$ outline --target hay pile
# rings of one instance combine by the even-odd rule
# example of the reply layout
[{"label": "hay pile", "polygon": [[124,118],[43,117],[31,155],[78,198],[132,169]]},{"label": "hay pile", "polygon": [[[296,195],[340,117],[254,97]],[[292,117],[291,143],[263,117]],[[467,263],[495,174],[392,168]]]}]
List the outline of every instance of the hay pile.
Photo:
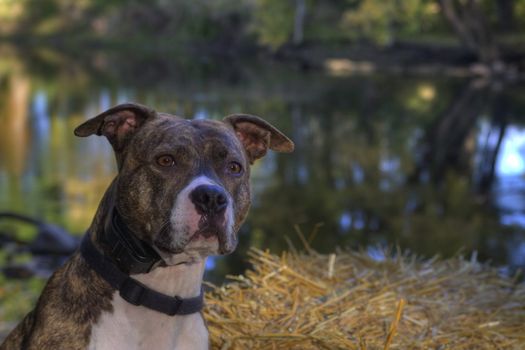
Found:
[{"label": "hay pile", "polygon": [[229,277],[235,280],[221,287],[214,287],[206,296],[206,315],[213,349],[525,349],[525,285],[500,276],[495,269],[475,262],[457,258],[442,261],[437,259],[424,261],[404,255],[377,262],[364,253],[352,252],[324,255],[314,253],[287,253],[279,256],[253,249],[250,254],[254,269],[246,272],[245,276]]}]

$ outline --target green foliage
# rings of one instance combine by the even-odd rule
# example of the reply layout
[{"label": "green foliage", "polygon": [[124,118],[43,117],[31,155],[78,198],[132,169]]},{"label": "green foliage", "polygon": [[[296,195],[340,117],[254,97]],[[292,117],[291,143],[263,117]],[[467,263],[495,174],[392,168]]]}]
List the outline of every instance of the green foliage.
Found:
[{"label": "green foliage", "polygon": [[[45,279],[34,277],[28,279],[20,280],[7,279],[4,275],[0,273],[0,333],[6,328],[11,328],[10,323],[17,322],[28,312],[33,308],[40,293],[45,284]],[[26,262],[31,258],[27,254],[23,254],[15,258],[15,262],[20,263]],[[7,257],[5,251],[0,251],[0,266],[5,266]]]},{"label": "green foliage", "polygon": [[273,48],[277,48],[289,41],[293,30],[294,8],[293,10],[292,1],[272,0],[258,0],[255,12],[253,27],[253,29],[258,36],[259,40],[263,45],[267,45]]},{"label": "green foliage", "polygon": [[389,1],[375,0],[365,0],[357,1],[353,0],[349,2],[351,6],[343,13],[341,23],[342,28],[346,30],[352,38],[366,38],[383,45],[393,42],[400,33],[404,33],[415,34],[427,28],[432,22],[436,22],[436,15],[439,15],[437,5],[434,1],[418,0],[406,0],[402,1],[396,0]]},{"label": "green foliage", "polygon": [[0,274],[0,325],[7,322],[18,321],[33,308],[39,295],[45,284],[45,279],[35,277],[24,280],[6,280],[5,276]]},{"label": "green foliage", "polygon": [[[63,41],[67,32],[69,38],[74,37],[94,41],[110,41],[133,46],[137,44],[172,48],[182,43],[193,45],[218,43],[226,47],[249,43],[277,49],[291,42],[295,31],[301,31],[304,42],[326,44],[351,42],[357,40],[363,40],[380,45],[388,45],[400,39],[431,41],[458,36],[444,15],[438,0],[333,0],[327,1],[305,0],[179,0],[175,1],[155,0],[146,2],[137,0],[22,0],[16,4],[0,2],[0,18],[8,24],[0,24],[0,34],[21,34],[32,37],[37,36],[59,37]],[[480,13],[473,18],[484,17],[482,22],[495,34],[503,33],[521,38],[525,29],[525,0],[505,1],[476,0]],[[459,13],[468,9],[463,1],[454,1]],[[304,17],[299,16],[304,8]]]},{"label": "green foliage", "polygon": [[514,11],[514,18],[516,22],[516,29],[520,32],[524,30],[525,30],[525,1],[521,0],[515,0],[513,9]]}]

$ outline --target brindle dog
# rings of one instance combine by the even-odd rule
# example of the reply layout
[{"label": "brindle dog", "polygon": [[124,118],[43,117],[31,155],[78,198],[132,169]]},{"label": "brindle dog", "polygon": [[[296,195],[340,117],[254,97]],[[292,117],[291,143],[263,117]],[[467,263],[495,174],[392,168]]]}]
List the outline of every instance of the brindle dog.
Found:
[{"label": "brindle dog", "polygon": [[[115,210],[119,213],[129,232],[150,246],[161,257],[161,265],[148,272],[131,276],[151,289],[163,293],[187,298],[199,296],[206,256],[233,252],[237,244],[237,232],[246,217],[250,205],[249,166],[257,159],[265,155],[268,149],[280,152],[291,152],[295,145],[275,128],[260,118],[248,115],[231,115],[222,121],[202,120],[187,120],[172,115],[160,113],[142,105],[129,103],[116,106],[80,125],[75,131],[76,136],[105,135],[115,151],[118,168],[118,174],[105,193],[92,223],[87,232],[97,250],[112,259],[112,248],[104,243],[105,229],[109,214]],[[111,285],[92,269],[77,251],[69,261],[51,276],[35,307],[12,332],[0,347],[5,350],[24,349],[32,350],[61,349],[208,349],[208,334],[202,315],[198,313],[171,316],[126,302]]]}]

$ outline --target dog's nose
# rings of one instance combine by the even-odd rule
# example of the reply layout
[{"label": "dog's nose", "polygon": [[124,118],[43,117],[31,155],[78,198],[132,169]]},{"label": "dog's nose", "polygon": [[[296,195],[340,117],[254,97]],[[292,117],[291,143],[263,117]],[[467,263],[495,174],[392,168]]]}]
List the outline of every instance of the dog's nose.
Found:
[{"label": "dog's nose", "polygon": [[219,213],[225,209],[228,204],[227,197],[225,191],[221,187],[213,185],[200,185],[193,190],[190,194],[190,199],[194,204],[198,212],[201,214],[207,213],[208,214],[215,214]]}]

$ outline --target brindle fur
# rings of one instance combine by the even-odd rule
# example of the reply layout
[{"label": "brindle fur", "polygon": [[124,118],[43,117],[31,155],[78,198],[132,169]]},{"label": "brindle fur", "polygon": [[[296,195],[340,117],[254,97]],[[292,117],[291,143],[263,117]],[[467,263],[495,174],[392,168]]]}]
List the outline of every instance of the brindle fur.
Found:
[{"label": "brindle fur", "polygon": [[[135,104],[124,104],[111,109],[81,125],[75,132],[79,137],[94,134],[106,136],[114,148],[119,171],[117,176],[104,195],[90,228],[95,245],[108,255],[110,250],[99,243],[108,211],[115,206],[132,232],[136,233],[145,241],[171,254],[178,254],[185,250],[184,241],[176,242],[165,228],[177,194],[187,184],[187,180],[203,174],[222,185],[232,197],[234,206],[234,233],[238,230],[245,218],[250,205],[249,166],[255,159],[262,157],[268,148],[280,151],[291,151],[294,145],[275,128],[258,118],[244,115],[228,116],[224,122],[214,121],[190,121],[170,115],[157,113],[147,107]],[[0,347],[1,350],[85,349],[89,344],[92,327],[104,312],[112,312],[112,298],[114,291],[111,286],[90,269],[77,251],[69,261],[52,275],[44,289],[35,307],[11,333]],[[229,176],[224,173],[224,162],[233,160],[239,162],[245,170],[241,176]],[[219,238],[219,254],[229,253],[236,247],[237,237]],[[177,164],[174,168],[164,169],[155,164],[156,157],[169,154],[175,157]]]}]

